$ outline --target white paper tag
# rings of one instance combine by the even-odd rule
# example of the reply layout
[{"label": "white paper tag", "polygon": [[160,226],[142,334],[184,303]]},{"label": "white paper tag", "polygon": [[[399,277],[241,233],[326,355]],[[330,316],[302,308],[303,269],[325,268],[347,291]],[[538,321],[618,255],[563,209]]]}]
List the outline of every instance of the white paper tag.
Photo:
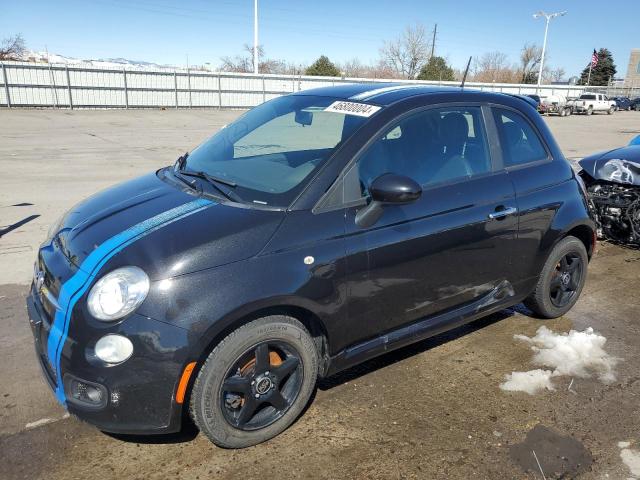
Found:
[{"label": "white paper tag", "polygon": [[367,104],[345,101],[336,101],[327,107],[325,111],[365,117],[369,117],[381,109],[381,107]]}]

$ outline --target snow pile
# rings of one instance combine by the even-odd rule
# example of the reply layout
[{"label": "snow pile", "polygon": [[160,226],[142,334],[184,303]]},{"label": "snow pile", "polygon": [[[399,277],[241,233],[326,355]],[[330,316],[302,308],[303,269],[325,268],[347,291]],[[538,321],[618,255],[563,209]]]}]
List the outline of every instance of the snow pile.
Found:
[{"label": "snow pile", "polygon": [[621,459],[628,468],[630,472],[634,479],[640,478],[640,452],[636,450],[630,449],[631,443],[629,442],[619,442],[617,446],[621,449],[620,454]]},{"label": "snow pile", "polygon": [[588,378],[595,375],[604,383],[610,383],[615,381],[615,366],[621,360],[611,356],[603,349],[607,338],[594,332],[591,327],[581,332],[573,330],[567,333],[561,334],[555,333],[543,325],[538,330],[535,336],[531,337],[515,334],[514,338],[529,344],[534,353],[532,361],[537,365],[551,368],[554,370],[534,370],[527,372],[516,372],[506,375],[504,384],[499,385],[501,389],[509,391],[523,391],[530,394],[534,394],[544,389],[555,390],[550,378],[560,376],[569,376],[583,378]]},{"label": "snow pile", "polygon": [[552,371],[537,369],[524,372],[516,372],[506,375],[504,383],[500,385],[500,389],[507,391],[521,391],[532,395],[544,389],[551,390],[555,390],[551,380]]}]

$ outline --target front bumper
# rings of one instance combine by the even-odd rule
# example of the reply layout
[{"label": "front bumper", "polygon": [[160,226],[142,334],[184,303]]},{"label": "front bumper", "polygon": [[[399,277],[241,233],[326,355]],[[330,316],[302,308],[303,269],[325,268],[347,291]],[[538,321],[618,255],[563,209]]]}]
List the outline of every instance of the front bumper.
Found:
[{"label": "front bumper", "polygon": [[[188,331],[135,313],[115,324],[95,325],[81,318],[81,312],[74,312],[68,337],[64,345],[60,361],[61,379],[57,377],[47,357],[47,347],[45,343],[50,323],[39,296],[33,287],[27,298],[28,316],[34,338],[36,354],[46,380],[54,391],[61,381],[66,388],[71,377],[104,387],[106,401],[99,408],[84,405],[67,395],[65,405],[69,412],[104,431],[128,434],[155,434],[176,432],[181,429],[182,405],[175,402],[175,393],[182,370],[188,362],[189,342]],[[93,348],[97,340],[108,333],[117,333],[130,339],[134,345],[134,355],[122,364],[108,365],[93,356]]]}]

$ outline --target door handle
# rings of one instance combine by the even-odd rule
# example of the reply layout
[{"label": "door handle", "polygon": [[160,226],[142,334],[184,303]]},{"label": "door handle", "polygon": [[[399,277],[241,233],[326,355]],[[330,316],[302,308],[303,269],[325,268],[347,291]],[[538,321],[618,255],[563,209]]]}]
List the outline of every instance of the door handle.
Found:
[{"label": "door handle", "polygon": [[490,219],[500,219],[513,214],[517,213],[517,209],[514,207],[509,207],[505,208],[500,209],[502,210],[497,210],[489,214],[488,217]]}]

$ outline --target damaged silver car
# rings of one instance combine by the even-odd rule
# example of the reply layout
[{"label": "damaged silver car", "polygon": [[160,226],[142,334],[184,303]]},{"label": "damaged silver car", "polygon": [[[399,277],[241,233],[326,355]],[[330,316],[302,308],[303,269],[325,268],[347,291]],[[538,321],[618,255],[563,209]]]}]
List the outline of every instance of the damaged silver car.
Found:
[{"label": "damaged silver car", "polygon": [[598,235],[602,237],[618,243],[640,247],[640,135],[632,140],[628,146],[597,154],[587,157],[579,162],[582,169],[579,174],[586,186],[594,219],[598,226]]}]

